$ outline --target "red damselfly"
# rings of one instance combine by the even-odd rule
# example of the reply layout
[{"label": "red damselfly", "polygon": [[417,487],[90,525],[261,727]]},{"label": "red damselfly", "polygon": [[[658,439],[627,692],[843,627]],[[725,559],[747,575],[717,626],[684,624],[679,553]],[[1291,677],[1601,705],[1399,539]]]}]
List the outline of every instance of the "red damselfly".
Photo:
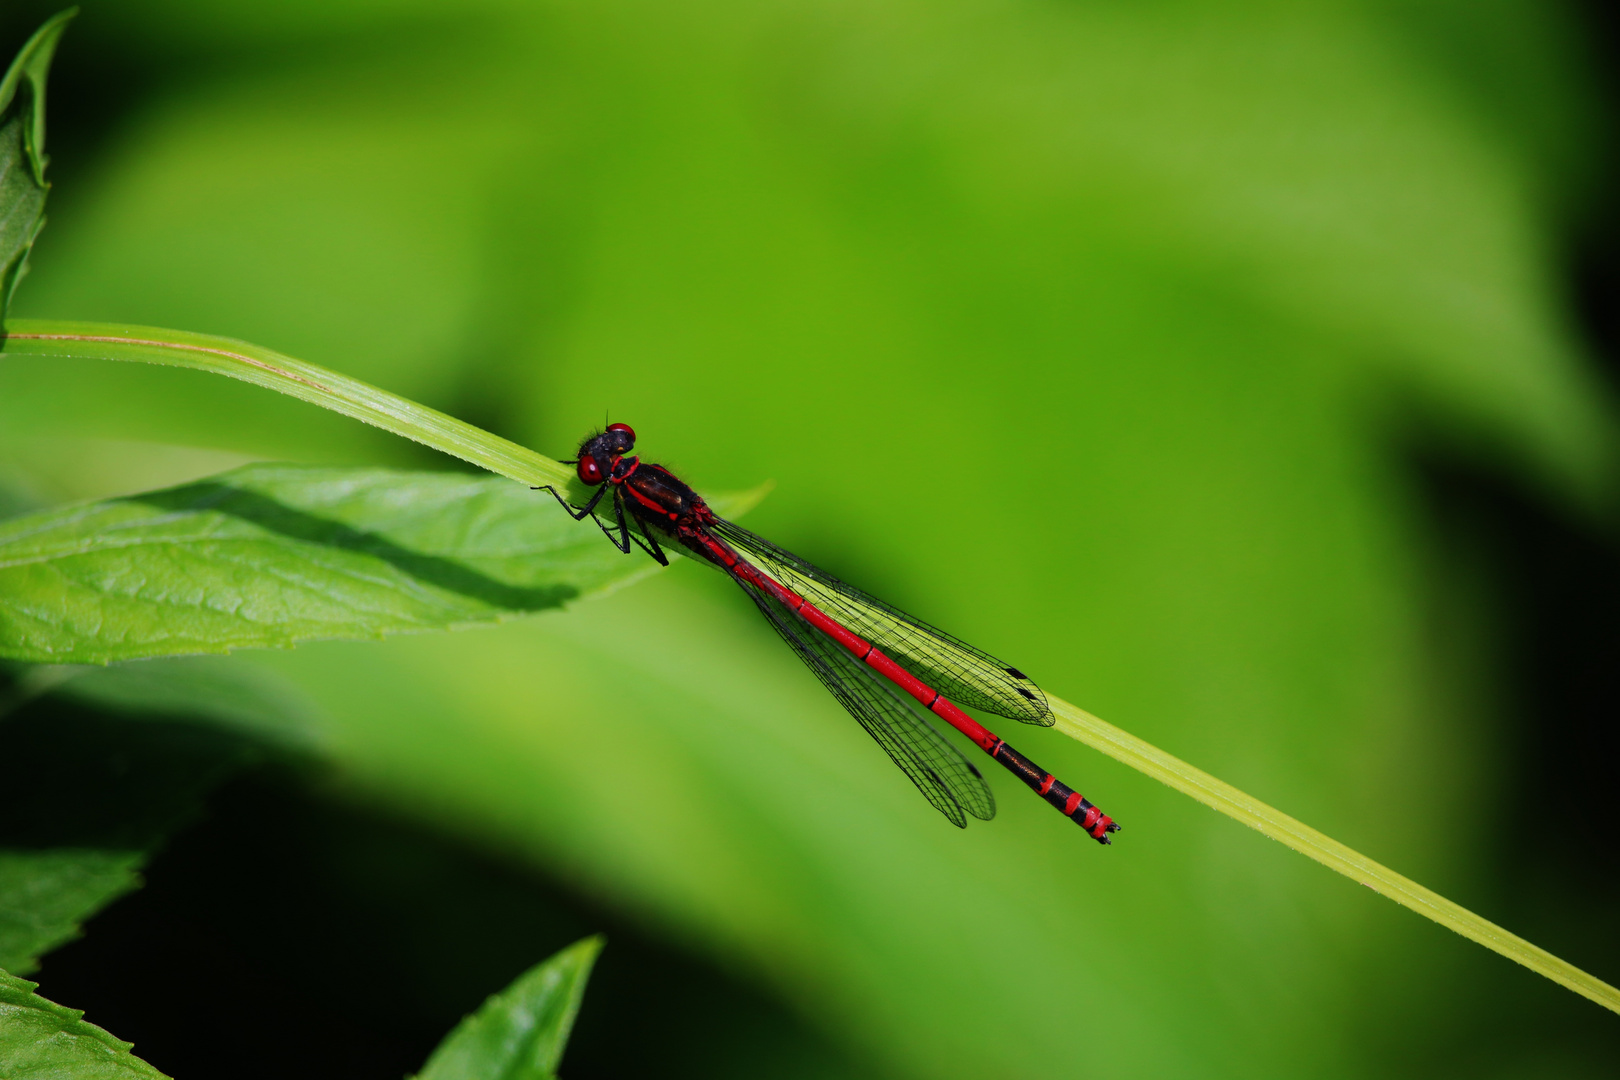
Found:
[{"label": "red damselfly", "polygon": [[[666,469],[631,456],[636,435],[628,425],[616,423],[582,441],[575,464],[580,482],[595,489],[583,507],[572,506],[553,488],[545,486],[577,521],[589,515],[621,552],[630,553],[632,541],[660,564],[669,565],[658,537],[676,543],[724,572],[742,587],[779,634],[943,815],[962,828],[968,815],[988,821],[996,813],[993,795],[981,773],[922,715],[925,710],[948,722],[1103,845],[1119,824],[960,709],[958,703],[1037,726],[1055,723],[1044,693],[1021,671],[872,597],[714,513],[694,490]],[[606,493],[612,492],[613,524],[596,515]]]}]

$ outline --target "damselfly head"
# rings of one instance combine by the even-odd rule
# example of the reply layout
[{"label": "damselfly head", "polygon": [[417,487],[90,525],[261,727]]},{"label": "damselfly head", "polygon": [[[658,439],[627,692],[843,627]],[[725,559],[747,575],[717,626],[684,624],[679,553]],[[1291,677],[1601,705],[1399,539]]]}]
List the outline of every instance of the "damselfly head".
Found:
[{"label": "damselfly head", "polygon": [[633,448],[636,434],[628,424],[616,423],[609,425],[604,432],[587,437],[580,446],[577,467],[577,473],[581,482],[589,486],[599,485],[611,476],[619,458]]}]

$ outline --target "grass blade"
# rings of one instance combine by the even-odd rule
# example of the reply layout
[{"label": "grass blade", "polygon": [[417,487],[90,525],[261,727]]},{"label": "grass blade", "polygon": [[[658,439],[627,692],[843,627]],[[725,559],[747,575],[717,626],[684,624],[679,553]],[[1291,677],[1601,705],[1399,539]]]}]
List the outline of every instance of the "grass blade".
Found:
[{"label": "grass blade", "polygon": [[276,391],[334,411],[420,443],[527,485],[566,485],[574,476],[573,469],[527,448],[420,404],[316,365],[234,339],[155,328],[111,324],[31,320],[8,321],[2,354],[52,356],[141,362],[213,372]]},{"label": "grass blade", "polygon": [[1049,698],[1059,731],[1244,824],[1429,919],[1615,1012],[1620,1014],[1620,991],[1540,948],[1245,793],[1061,699]]}]

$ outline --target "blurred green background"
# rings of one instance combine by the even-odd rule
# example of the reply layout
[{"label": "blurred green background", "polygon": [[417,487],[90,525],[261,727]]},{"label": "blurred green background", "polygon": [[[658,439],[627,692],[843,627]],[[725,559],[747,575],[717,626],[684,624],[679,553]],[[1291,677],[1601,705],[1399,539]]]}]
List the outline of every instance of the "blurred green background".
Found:
[{"label": "blurred green background", "polygon": [[[778,483],[747,525],[1029,671],[1040,683],[1613,982],[1620,978],[1616,849],[1617,494],[1613,295],[1611,25],[1598,10],[1525,0],[1253,2],[637,3],[89,1],[52,71],[50,218],[14,314],[152,324],[242,337],[374,382],[562,458],[605,413],[636,426],[642,452],[711,491]],[[687,563],[621,593],[494,629],[198,660],[294,699],[307,765],[237,782],[151,866],[148,885],[43,964],[41,993],[82,1009],[180,1077],[219,1072],[144,987],[160,985],[261,1047],[231,1075],[399,1076],[482,994],[585,930],[611,934],[565,1073],[913,1077],[1613,1076],[1620,1063],[1616,1018],[1056,734],[1021,733],[1018,745],[1126,823],[1118,847],[1103,852],[998,775],[999,819],[958,834],[934,812],[719,576]],[[312,408],[206,375],[125,365],[8,359],[0,368],[0,484],[14,507],[146,489],[256,459],[455,468],[416,447]],[[13,720],[112,739],[117,716],[46,700]],[[0,21],[9,53],[52,7],[12,0]],[[322,987],[321,1012],[274,989]]]}]

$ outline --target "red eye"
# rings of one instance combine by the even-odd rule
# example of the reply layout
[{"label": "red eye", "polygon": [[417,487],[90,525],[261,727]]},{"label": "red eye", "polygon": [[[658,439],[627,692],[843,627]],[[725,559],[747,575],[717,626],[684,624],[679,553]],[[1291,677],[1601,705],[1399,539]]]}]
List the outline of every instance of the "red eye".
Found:
[{"label": "red eye", "polygon": [[636,437],[634,431],[629,425],[621,423],[609,424],[606,430],[609,432],[623,432],[633,443]]},{"label": "red eye", "polygon": [[603,483],[603,476],[594,457],[587,455],[579,460],[577,466],[577,473],[580,480],[586,485],[593,486]]}]

